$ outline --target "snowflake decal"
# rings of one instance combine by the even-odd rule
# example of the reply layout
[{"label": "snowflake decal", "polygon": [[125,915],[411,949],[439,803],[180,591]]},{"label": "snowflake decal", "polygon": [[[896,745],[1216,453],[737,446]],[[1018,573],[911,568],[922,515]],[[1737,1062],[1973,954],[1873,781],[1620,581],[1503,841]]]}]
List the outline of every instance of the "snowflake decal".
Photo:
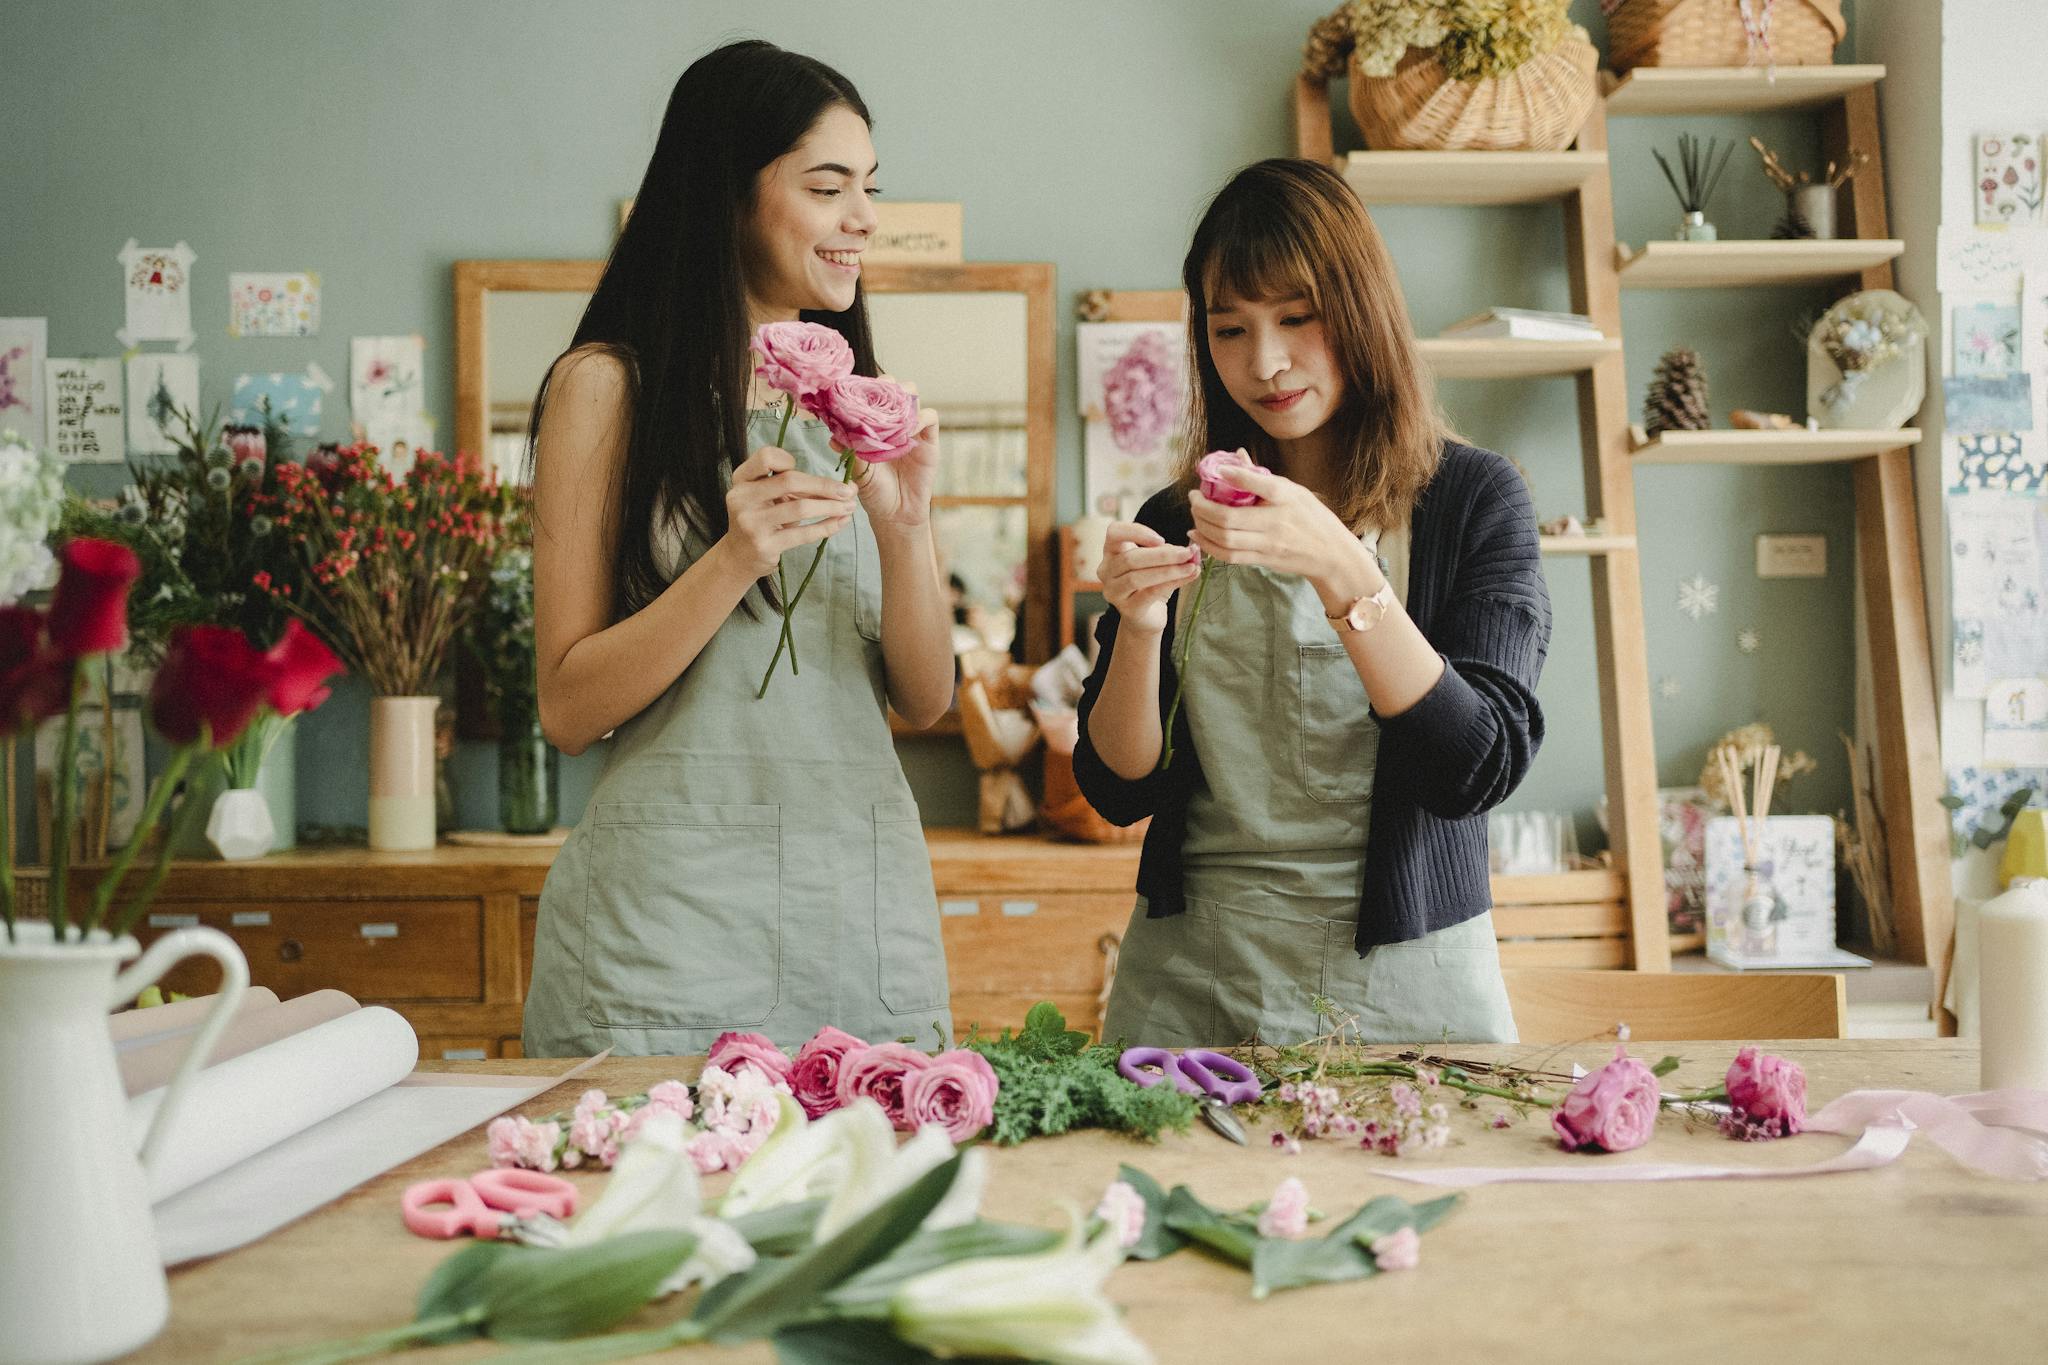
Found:
[{"label": "snowflake decal", "polygon": [[1740,630],[1736,637],[1736,643],[1739,650],[1745,654],[1756,654],[1760,648],[1761,639],[1759,631],[1754,626]]},{"label": "snowflake decal", "polygon": [[1694,621],[1700,620],[1703,616],[1717,611],[1719,587],[1705,579],[1703,575],[1697,575],[1680,585],[1678,599],[1678,609]]},{"label": "snowflake decal", "polygon": [[1657,691],[1660,697],[1668,700],[1674,699],[1680,695],[1682,688],[1680,681],[1676,678],[1667,676],[1660,679],[1657,684]]}]

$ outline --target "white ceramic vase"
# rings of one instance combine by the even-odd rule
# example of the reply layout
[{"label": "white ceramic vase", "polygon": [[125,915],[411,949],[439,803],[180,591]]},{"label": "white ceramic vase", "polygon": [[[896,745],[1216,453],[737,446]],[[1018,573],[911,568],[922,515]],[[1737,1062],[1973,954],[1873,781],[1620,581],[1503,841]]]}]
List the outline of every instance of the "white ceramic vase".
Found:
[{"label": "white ceramic vase", "polygon": [[263,792],[255,788],[231,788],[220,793],[216,798],[206,825],[206,838],[225,860],[246,860],[260,857],[272,850],[276,828]]},{"label": "white ceramic vase", "polygon": [[371,849],[393,851],[430,849],[436,844],[435,759],[435,717],[439,702],[435,696],[378,696],[371,700],[368,842]]},{"label": "white ceramic vase", "polygon": [[[56,942],[48,922],[17,923],[12,941],[0,930],[0,1149],[7,1157],[0,1185],[0,1359],[31,1365],[99,1361],[127,1353],[156,1336],[168,1317],[169,1302],[147,1190],[147,1170],[181,1104],[185,1089],[239,1003],[248,981],[246,960],[232,940],[216,930],[192,927],[165,935],[124,972],[116,969],[139,952],[136,940],[96,931],[85,941]],[[180,961],[198,954],[218,961],[224,977],[213,1007],[201,1024],[137,1152],[106,1018],[109,1009],[129,1000]]]}]

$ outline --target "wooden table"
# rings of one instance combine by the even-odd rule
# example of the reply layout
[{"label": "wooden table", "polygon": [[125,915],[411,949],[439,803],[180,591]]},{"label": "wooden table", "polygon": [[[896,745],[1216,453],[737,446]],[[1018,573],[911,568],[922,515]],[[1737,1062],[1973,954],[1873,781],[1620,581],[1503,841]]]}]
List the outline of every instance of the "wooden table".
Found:
[{"label": "wooden table", "polygon": [[[1161,1362],[1371,1361],[1726,1361],[1750,1358],[1813,1362],[2039,1361],[2048,1341],[2048,1297],[2039,1292],[2048,1258],[2048,1187],[1980,1178],[1918,1140],[1896,1164],[1879,1170],[1790,1180],[1489,1186],[1468,1192],[1466,1205],[1425,1238],[1420,1270],[1356,1283],[1291,1290],[1254,1304],[1247,1274],[1190,1250],[1160,1263],[1123,1266],[1108,1287]],[[398,1191],[413,1179],[471,1173],[485,1164],[481,1134],[471,1134],[407,1164],[254,1246],[172,1274],[172,1322],[140,1361],[206,1361],[396,1325],[409,1319],[416,1290],[449,1248],[409,1236],[398,1222]],[[1201,1127],[1154,1147],[1090,1132],[999,1151],[984,1210],[990,1217],[1055,1224],[1060,1199],[1090,1208],[1122,1160],[1141,1166],[1166,1186],[1185,1181],[1215,1205],[1241,1205],[1265,1197],[1284,1175],[1301,1176],[1316,1207],[1337,1215],[1380,1193],[1420,1200],[1437,1192],[1380,1176],[1390,1162],[1335,1143],[1309,1143],[1299,1157],[1233,1147]],[[1768,1144],[1737,1144],[1668,1116],[1648,1149],[1627,1156],[1581,1157],[1559,1153],[1540,1116],[1498,1132],[1483,1127],[1496,1105],[1457,1114],[1445,1162],[1462,1165],[1678,1159],[1755,1166],[1808,1164],[1846,1150],[1847,1139],[1821,1134]],[[1947,1039],[1768,1043],[1807,1067],[1814,1107],[1849,1089],[1900,1086],[1952,1094],[1977,1089],[1976,1045]],[[591,1077],[539,1097],[524,1111],[536,1115],[569,1107],[581,1085],[630,1094],[660,1079],[694,1074],[694,1061],[632,1058],[604,1062]],[[1685,1044],[1676,1083],[1696,1087],[1716,1080],[1734,1044]],[[531,1074],[548,1064],[532,1060],[432,1065],[437,1070]],[[758,1344],[742,1350],[699,1349],[710,1359],[770,1362],[773,1352]],[[1535,1062],[1538,1049],[1469,1047],[1460,1055]],[[1598,1064],[1608,1049],[1592,1045],[1539,1054]],[[465,1359],[494,1347],[456,1347]]]}]

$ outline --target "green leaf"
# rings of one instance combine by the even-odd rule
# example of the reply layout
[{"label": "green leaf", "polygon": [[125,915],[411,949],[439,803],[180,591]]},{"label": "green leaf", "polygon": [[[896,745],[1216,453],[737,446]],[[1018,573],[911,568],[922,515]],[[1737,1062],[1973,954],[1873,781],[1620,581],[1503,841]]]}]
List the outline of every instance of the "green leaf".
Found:
[{"label": "green leaf", "polygon": [[1453,1194],[1416,1205],[1394,1196],[1381,1196],[1368,1202],[1324,1237],[1298,1240],[1258,1238],[1252,1255],[1253,1297],[1261,1300],[1275,1290],[1362,1278],[1379,1273],[1369,1244],[1404,1227],[1414,1227],[1419,1235],[1439,1223],[1460,1201],[1462,1196]]},{"label": "green leaf", "polygon": [[1954,811],[1962,809],[1966,804],[1963,798],[1952,794],[1946,794],[1939,799],[1939,804],[1947,810]]},{"label": "green leaf", "polygon": [[1165,1218],[1167,1227],[1182,1234],[1188,1239],[1240,1265],[1249,1266],[1252,1262],[1254,1247],[1258,1239],[1255,1229],[1243,1220],[1230,1218],[1203,1202],[1184,1185],[1179,1185],[1168,1195]]},{"label": "green leaf", "polygon": [[941,1359],[920,1348],[898,1340],[886,1325],[880,1323],[831,1321],[786,1327],[771,1340],[781,1365],[928,1365]]},{"label": "green leaf", "polygon": [[827,1291],[888,1255],[913,1235],[957,1179],[962,1157],[957,1154],[825,1242],[791,1259],[758,1262],[752,1270],[720,1282],[701,1299],[693,1316],[712,1340],[728,1343],[770,1336],[812,1310]]},{"label": "green leaf", "polygon": [[1681,1059],[1674,1055],[1667,1055],[1651,1068],[1653,1075],[1661,1077],[1671,1074],[1682,1065]]},{"label": "green leaf", "polygon": [[1160,1259],[1182,1249],[1189,1241],[1186,1235],[1168,1226],[1166,1220],[1167,1196],[1154,1179],[1144,1172],[1127,1164],[1120,1164],[1118,1178],[1131,1186],[1144,1202],[1146,1213],[1145,1228],[1137,1243],[1129,1249],[1128,1259],[1149,1261]]},{"label": "green leaf", "polygon": [[921,1230],[884,1259],[857,1272],[825,1296],[835,1306],[886,1305],[905,1281],[961,1260],[1033,1254],[1048,1251],[1061,1241],[1060,1233],[1047,1229],[977,1219],[972,1223],[940,1230]]},{"label": "green leaf", "polygon": [[825,1205],[824,1200],[807,1200],[762,1210],[725,1220],[762,1256],[784,1256],[798,1252],[811,1245],[817,1222]]},{"label": "green leaf", "polygon": [[1087,1033],[1068,1029],[1062,1012],[1050,1002],[1040,1001],[1028,1011],[1021,1037],[1028,1038],[1050,1056],[1077,1055],[1087,1048],[1091,1040]]},{"label": "green leaf", "polygon": [[680,1230],[655,1230],[618,1235],[586,1246],[555,1249],[511,1248],[483,1272],[477,1290],[488,1312],[484,1327],[487,1336],[504,1340],[556,1340],[607,1331],[648,1304],[659,1285],[680,1267],[697,1246],[695,1234]]},{"label": "green leaf", "polygon": [[[418,1299],[415,1322],[461,1314],[484,1303],[481,1288],[484,1278],[495,1264],[514,1248],[514,1243],[493,1240],[473,1242],[442,1261],[422,1288]],[[481,1335],[482,1325],[478,1324],[435,1333],[422,1339],[432,1342],[451,1342]]]}]

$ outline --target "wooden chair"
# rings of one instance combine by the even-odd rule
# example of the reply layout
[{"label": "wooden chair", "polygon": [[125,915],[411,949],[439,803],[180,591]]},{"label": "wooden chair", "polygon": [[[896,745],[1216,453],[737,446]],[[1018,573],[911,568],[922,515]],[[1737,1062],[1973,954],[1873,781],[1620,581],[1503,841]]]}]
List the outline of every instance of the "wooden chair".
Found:
[{"label": "wooden chair", "polygon": [[1502,971],[1522,1042],[1575,1042],[1628,1024],[1631,1041],[1738,1040],[1844,1038],[1847,1008],[1843,976],[1832,973],[1771,973],[1767,974],[1661,973],[1509,967]]}]

